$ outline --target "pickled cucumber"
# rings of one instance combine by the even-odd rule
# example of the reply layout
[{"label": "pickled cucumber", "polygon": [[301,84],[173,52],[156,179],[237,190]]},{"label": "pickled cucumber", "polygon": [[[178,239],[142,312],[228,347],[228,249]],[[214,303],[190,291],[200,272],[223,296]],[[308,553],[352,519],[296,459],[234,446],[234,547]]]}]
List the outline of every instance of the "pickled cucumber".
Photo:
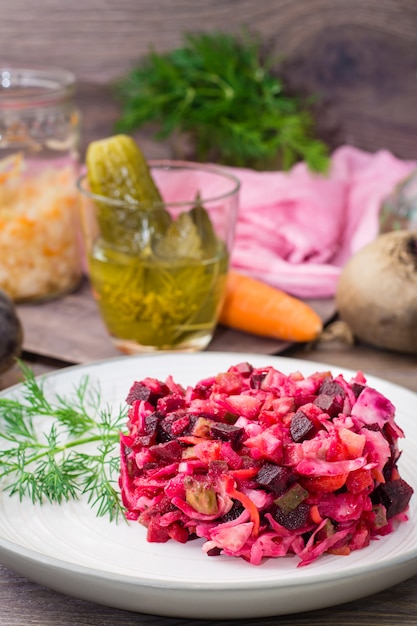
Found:
[{"label": "pickled cucumber", "polygon": [[126,135],[116,135],[111,137],[91,142],[87,148],[86,159],[89,185],[92,193],[116,200],[136,205],[140,203],[142,209],[151,209],[157,204],[162,204],[162,199],[160,193],[149,171],[149,167],[143,154],[133,139]]},{"label": "pickled cucumber", "polygon": [[101,234],[104,240],[125,250],[136,251],[141,250],[146,252],[154,235],[164,235],[171,222],[171,217],[163,205],[161,195],[152,177],[144,155],[131,137],[124,135],[117,135],[108,138],[90,142],[86,155],[87,175],[89,186],[92,193],[120,203],[98,202],[98,218]]}]

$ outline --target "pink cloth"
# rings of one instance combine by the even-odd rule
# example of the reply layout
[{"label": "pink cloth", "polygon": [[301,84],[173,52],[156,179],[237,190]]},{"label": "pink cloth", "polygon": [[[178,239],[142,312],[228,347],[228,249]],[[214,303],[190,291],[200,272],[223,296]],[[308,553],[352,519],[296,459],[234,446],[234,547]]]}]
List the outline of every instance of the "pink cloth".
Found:
[{"label": "pink cloth", "polygon": [[289,172],[256,172],[248,169],[230,168],[241,181],[240,210],[232,259],[232,267],[301,298],[333,297],[341,267],[355,252],[375,238],[378,233],[378,220],[381,203],[399,181],[417,167],[417,162],[401,161],[385,150],[371,154],[349,146],[342,146],[333,153],[330,173],[326,176],[312,174],[303,163],[297,165]]}]

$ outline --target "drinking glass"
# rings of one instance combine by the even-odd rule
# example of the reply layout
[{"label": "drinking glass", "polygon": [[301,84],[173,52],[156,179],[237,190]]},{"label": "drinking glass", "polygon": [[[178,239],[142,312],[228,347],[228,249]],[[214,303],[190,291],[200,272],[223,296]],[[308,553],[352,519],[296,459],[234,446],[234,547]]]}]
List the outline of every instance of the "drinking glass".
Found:
[{"label": "drinking glass", "polygon": [[169,350],[184,351],[202,351],[211,341],[218,319],[224,295],[231,250],[233,244],[238,210],[240,181],[227,171],[215,166],[179,161],[151,161],[149,165],[151,174],[164,200],[146,208],[139,203],[122,201],[96,195],[89,191],[87,176],[82,176],[78,182],[86,257],[92,291],[103,320],[115,346],[126,354]]}]

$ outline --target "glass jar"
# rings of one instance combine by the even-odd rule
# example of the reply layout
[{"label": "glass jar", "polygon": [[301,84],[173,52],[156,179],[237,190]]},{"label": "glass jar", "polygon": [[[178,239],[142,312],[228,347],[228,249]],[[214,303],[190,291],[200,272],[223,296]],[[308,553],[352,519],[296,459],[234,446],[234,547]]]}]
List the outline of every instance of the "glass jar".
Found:
[{"label": "glass jar", "polygon": [[80,115],[74,103],[75,78],[71,72],[59,69],[0,67],[0,287],[17,302],[50,299],[71,291],[79,284],[82,274],[76,184],[79,172]]}]

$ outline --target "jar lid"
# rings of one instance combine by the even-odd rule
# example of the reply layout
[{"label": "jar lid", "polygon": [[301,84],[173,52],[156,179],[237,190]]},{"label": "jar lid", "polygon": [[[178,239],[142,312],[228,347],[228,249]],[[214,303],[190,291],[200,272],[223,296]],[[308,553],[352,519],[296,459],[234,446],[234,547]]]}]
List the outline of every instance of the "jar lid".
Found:
[{"label": "jar lid", "polygon": [[18,67],[0,66],[0,110],[35,107],[49,105],[67,100],[73,96],[76,82],[74,74],[68,70],[57,68]]}]

